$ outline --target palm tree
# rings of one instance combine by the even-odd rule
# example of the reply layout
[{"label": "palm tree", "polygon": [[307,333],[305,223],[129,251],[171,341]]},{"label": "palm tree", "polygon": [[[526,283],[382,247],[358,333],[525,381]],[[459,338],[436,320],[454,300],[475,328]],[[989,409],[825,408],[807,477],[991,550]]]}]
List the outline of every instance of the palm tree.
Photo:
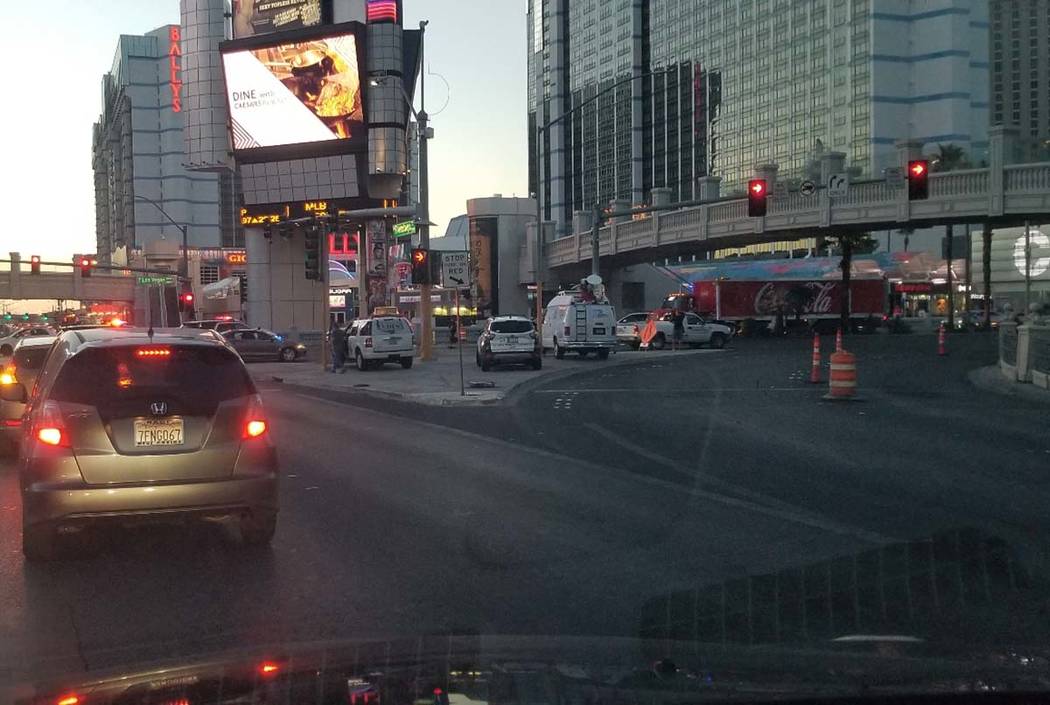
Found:
[{"label": "palm tree", "polygon": [[840,268],[842,272],[840,299],[840,327],[844,335],[848,332],[851,314],[850,305],[850,296],[852,265],[852,260],[854,253],[871,253],[877,246],[877,242],[867,233],[853,233],[835,236],[833,237],[838,241],[841,257]]},{"label": "palm tree", "polygon": [[937,172],[943,172],[961,169],[969,168],[970,164],[967,156],[965,150],[957,145],[943,143],[938,145],[938,154],[934,156],[931,162],[931,170]]}]

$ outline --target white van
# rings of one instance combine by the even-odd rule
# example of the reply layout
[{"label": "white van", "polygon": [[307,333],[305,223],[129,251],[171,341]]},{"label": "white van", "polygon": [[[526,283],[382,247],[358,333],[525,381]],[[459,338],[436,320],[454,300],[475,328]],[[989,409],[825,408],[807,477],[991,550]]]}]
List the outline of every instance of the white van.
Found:
[{"label": "white van", "polygon": [[560,293],[551,300],[546,309],[542,329],[542,343],[544,350],[553,349],[556,358],[563,358],[566,351],[577,353],[581,358],[594,351],[600,359],[606,359],[618,343],[616,335],[616,316],[612,306],[604,302],[585,302],[575,290]]}]

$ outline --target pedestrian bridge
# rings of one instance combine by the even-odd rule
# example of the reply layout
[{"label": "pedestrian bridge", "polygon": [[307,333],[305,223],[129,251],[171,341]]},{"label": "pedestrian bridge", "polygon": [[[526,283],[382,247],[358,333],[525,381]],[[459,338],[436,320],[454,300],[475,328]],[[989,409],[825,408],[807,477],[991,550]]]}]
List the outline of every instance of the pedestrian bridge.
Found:
[{"label": "pedestrian bridge", "polygon": [[36,274],[31,273],[29,263],[21,260],[17,253],[13,253],[10,260],[0,260],[0,299],[21,300],[62,300],[124,302],[132,304],[138,277],[135,273],[119,270],[110,271],[97,269],[88,277],[81,276],[79,269],[71,265],[44,265],[47,269]]},{"label": "pedestrian bridge", "polygon": [[[743,245],[874,230],[927,227],[955,223],[989,223],[995,227],[1021,225],[1026,220],[1050,222],[1050,163],[1031,163],[929,174],[929,200],[908,201],[907,184],[901,179],[890,181],[884,179],[851,183],[844,195],[832,197],[825,187],[808,196],[798,192],[777,195],[771,188],[766,217],[749,218],[746,197],[716,202],[680,210],[656,212],[639,219],[616,222],[599,230],[599,252],[603,265],[618,266]],[[549,241],[544,247],[548,269],[566,269],[591,261],[592,233],[588,231]]]}]

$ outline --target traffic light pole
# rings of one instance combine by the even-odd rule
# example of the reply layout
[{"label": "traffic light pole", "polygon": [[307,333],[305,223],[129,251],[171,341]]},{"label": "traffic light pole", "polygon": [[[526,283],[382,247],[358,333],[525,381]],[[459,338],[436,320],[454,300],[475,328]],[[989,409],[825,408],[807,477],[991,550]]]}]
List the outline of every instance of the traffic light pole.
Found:
[{"label": "traffic light pole", "polygon": [[[424,52],[426,20],[419,23],[420,33],[420,64],[423,68],[420,74],[420,108],[416,116],[419,133],[420,206],[419,247],[430,250],[430,219],[429,208],[428,115],[425,109],[425,56]],[[420,288],[420,312],[422,320],[422,336],[420,350],[420,358],[423,363],[433,360],[433,330],[431,292],[431,286],[428,279]]]}]

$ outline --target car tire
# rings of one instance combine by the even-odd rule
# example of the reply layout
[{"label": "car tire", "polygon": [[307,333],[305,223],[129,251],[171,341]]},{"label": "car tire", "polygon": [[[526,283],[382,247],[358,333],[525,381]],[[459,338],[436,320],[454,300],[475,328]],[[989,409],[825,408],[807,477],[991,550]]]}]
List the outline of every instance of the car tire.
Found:
[{"label": "car tire", "polygon": [[400,363],[403,369],[411,369],[413,365],[414,360],[411,356],[406,358],[401,358]]},{"label": "car tire", "polygon": [[531,360],[530,365],[532,369],[538,371],[542,369],[542,357],[537,356]]},{"label": "car tire", "polygon": [[240,521],[241,541],[245,547],[264,547],[270,544],[275,534],[277,521],[277,516],[275,512],[264,512],[257,515],[244,516]]},{"label": "car tire", "polygon": [[715,349],[721,349],[725,347],[727,341],[725,335],[721,333],[713,333],[710,339],[710,346]]},{"label": "car tire", "polygon": [[663,350],[666,346],[666,339],[664,333],[659,333],[651,340],[649,345],[651,349],[658,350]]},{"label": "car tire", "polygon": [[279,355],[280,361],[285,362],[292,362],[296,360],[297,356],[295,349],[290,347],[288,348],[284,348],[280,351]]},{"label": "car tire", "polygon": [[476,364],[476,366],[480,368],[482,363],[481,364],[481,359],[480,355],[477,351],[476,354],[475,358]]},{"label": "car tire", "polygon": [[33,526],[23,526],[22,535],[22,551],[26,560],[32,562],[41,562],[53,560],[56,556],[57,542],[57,535],[52,526],[46,524]]},{"label": "car tire", "polygon": [[355,361],[357,369],[362,372],[366,372],[371,368],[367,360],[363,356],[362,352],[358,349],[355,354]]},{"label": "car tire", "polygon": [[599,349],[596,354],[599,360],[607,360],[609,357],[610,351],[607,349]]},{"label": "car tire", "polygon": [[553,343],[554,345],[554,354],[556,359],[564,359],[565,351],[559,345],[557,339],[554,339]]}]

